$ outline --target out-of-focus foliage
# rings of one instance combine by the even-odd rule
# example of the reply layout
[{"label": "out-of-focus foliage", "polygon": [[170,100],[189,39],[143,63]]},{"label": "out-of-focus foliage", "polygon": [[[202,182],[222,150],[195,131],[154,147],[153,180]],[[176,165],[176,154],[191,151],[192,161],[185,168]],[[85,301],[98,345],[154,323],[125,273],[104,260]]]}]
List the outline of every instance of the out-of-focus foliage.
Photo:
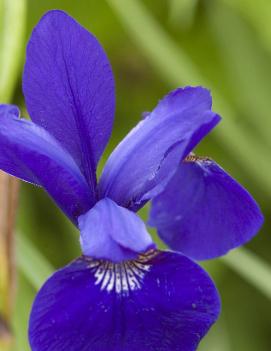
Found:
[{"label": "out-of-focus foliage", "polygon": [[26,0],[14,0],[10,1],[6,0],[0,0],[0,96],[1,102],[9,102],[13,94],[14,86],[16,83],[21,64],[21,55],[23,47],[25,35]]},{"label": "out-of-focus foliage", "polygon": [[[212,89],[216,110],[222,114],[223,120],[219,127],[198,147],[197,153],[213,157],[251,192],[260,204],[265,214],[266,224],[257,237],[247,247],[271,266],[270,206],[271,190],[271,98],[271,5],[270,0],[164,0],[79,0],[27,0],[27,13],[16,14],[20,5],[20,0],[5,1],[10,4],[18,3],[12,18],[14,25],[22,25],[21,38],[17,43],[24,48],[33,27],[45,11],[56,7],[67,11],[98,37],[108,54],[115,74],[117,91],[117,108],[115,125],[112,138],[102,162],[117,143],[139,120],[142,112],[151,110],[165,93],[179,85],[203,84]],[[23,183],[21,193],[18,229],[18,290],[14,316],[14,328],[17,345],[14,351],[27,351],[27,322],[30,308],[37,288],[53,268],[61,267],[80,254],[78,235],[75,229],[40,189]],[[250,266],[251,259],[242,256],[232,256],[231,264],[225,265],[231,258],[208,264],[208,268],[212,272],[221,292],[223,308],[220,320],[202,343],[199,351],[269,351],[271,346],[271,302],[261,285],[269,277],[269,266]],[[4,74],[0,78],[0,90],[7,94],[4,99],[17,103],[25,112],[20,81],[11,100],[12,85],[16,82],[16,73],[12,72],[2,85]],[[8,15],[4,0],[0,0],[0,61],[3,65],[3,33],[8,33],[8,44],[12,42],[15,28],[3,18]],[[13,66],[23,68],[23,58],[18,57]],[[25,36],[22,31],[25,22],[27,27]],[[258,283],[253,277],[258,274]],[[146,217],[146,210],[141,214]]]}]

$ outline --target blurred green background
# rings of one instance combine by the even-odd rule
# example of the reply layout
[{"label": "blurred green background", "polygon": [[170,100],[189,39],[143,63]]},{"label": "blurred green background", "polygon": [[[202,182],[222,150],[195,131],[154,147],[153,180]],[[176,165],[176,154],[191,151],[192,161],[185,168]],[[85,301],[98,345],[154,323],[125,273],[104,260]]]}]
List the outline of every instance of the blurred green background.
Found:
[{"label": "blurred green background", "polygon": [[[207,267],[217,284],[221,293],[223,308],[221,318],[201,344],[199,351],[271,351],[271,238],[270,234],[271,156],[271,0],[138,0],[27,0],[0,0],[0,91],[1,101],[17,103],[26,115],[21,88],[21,78],[26,44],[34,25],[47,10],[56,8],[65,10],[96,35],[104,47],[112,64],[116,80],[117,108],[113,135],[101,165],[112,149],[140,119],[142,112],[151,110],[160,98],[171,89],[185,85],[204,85],[212,90],[215,110],[222,115],[223,121],[198,147],[197,153],[214,158],[254,195],[265,214],[265,225],[257,237],[247,247],[245,253],[254,252],[253,256],[243,256],[241,251],[234,256],[208,263]],[[13,326],[16,344],[13,350],[20,351],[29,350],[27,342],[27,324],[30,307],[38,287],[52,269],[61,267],[80,254],[78,235],[73,227],[42,190],[22,183],[17,228],[17,251],[18,273],[17,298],[14,310]],[[146,217],[146,210],[141,214]]]}]

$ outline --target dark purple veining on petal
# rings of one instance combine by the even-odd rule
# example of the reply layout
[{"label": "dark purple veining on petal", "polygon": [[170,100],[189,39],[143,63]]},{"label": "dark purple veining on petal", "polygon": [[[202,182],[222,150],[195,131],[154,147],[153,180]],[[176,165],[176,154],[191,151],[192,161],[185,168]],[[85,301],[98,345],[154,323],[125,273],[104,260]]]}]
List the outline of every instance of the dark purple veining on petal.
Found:
[{"label": "dark purple veining on petal", "polygon": [[72,156],[87,179],[93,197],[96,196],[96,166],[110,136],[112,127],[115,107],[114,82],[111,67],[104,51],[94,36],[87,31],[73,19],[62,11],[55,10],[47,13],[40,21],[34,30],[28,44],[25,68],[23,79],[23,88],[28,110],[33,121],[48,130],[63,146]]},{"label": "dark purple veining on petal", "polygon": [[219,316],[220,302],[215,286],[206,273],[196,264],[180,253],[154,251],[155,246],[141,219],[134,212],[154,197],[151,215],[152,224],[157,227],[161,238],[171,247],[195,259],[212,258],[246,242],[257,232],[263,220],[260,210],[254,200],[244,189],[213,161],[189,155],[192,150],[219,122],[220,117],[212,111],[212,101],[209,91],[200,87],[178,88],[162,99],[153,111],[144,115],[142,120],[114,150],[105,166],[98,189],[96,182],[96,167],[111,134],[115,104],[113,74],[106,55],[96,39],[68,15],[61,11],[54,10],[47,13],[35,28],[29,41],[23,81],[23,88],[29,113],[35,123],[19,119],[19,110],[11,105],[0,105],[0,169],[29,182],[42,186],[71,220],[79,227],[82,250],[85,255],[53,275],[39,291],[31,313],[29,334],[32,351],[195,351],[200,341]]},{"label": "dark purple veining on petal", "polygon": [[186,87],[172,92],[159,102],[158,106],[139,123],[114,150],[106,164],[99,185],[100,197],[108,196],[120,205],[136,211],[148,201],[162,191],[177,168],[179,163],[191,150],[219,121],[220,117],[211,111],[211,96],[206,89],[199,87]]},{"label": "dark purple veining on petal", "polygon": [[18,112],[13,116],[13,109],[7,106],[5,112],[0,110],[0,146],[1,150],[0,155],[0,169],[25,181],[30,182],[43,187],[70,219],[77,225],[77,217],[88,210],[93,205],[94,200],[91,196],[88,185],[80,170],[70,155],[47,131],[30,121],[18,118]]},{"label": "dark purple veining on petal", "polygon": [[206,273],[200,267],[184,256],[175,253],[151,251],[135,260],[115,264],[104,261],[86,258],[80,258],[65,268],[57,272],[47,281],[38,294],[31,313],[29,334],[32,351],[60,351],[64,350],[83,351],[158,351],[195,351],[200,341],[217,318],[220,310],[220,303],[218,295],[213,283]]},{"label": "dark purple veining on petal", "polygon": [[169,245],[172,249],[180,251],[197,260],[209,259],[223,255],[228,251],[249,241],[259,230],[263,222],[263,216],[258,205],[248,192],[218,165],[209,158],[200,158],[192,154],[180,165],[178,170],[162,194],[153,200],[150,217],[150,224],[156,227],[162,240]]}]

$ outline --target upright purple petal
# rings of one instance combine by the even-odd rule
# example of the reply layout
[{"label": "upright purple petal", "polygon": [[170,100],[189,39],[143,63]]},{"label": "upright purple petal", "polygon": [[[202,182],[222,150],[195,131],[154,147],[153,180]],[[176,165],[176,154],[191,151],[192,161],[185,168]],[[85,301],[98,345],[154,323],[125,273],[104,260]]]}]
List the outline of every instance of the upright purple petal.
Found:
[{"label": "upright purple petal", "polygon": [[28,44],[26,61],[23,79],[23,88],[28,110],[33,121],[50,132],[73,157],[84,174],[94,194],[96,181],[95,174],[96,165],[110,137],[115,109],[114,82],[110,64],[104,51],[94,36],[82,27],[73,19],[62,11],[53,10],[49,12],[43,17],[35,28]]},{"label": "upright purple petal", "polygon": [[213,258],[223,255],[228,251],[249,241],[259,230],[263,222],[263,217],[259,207],[249,193],[212,160],[193,157],[188,161],[183,162],[163,193],[153,200],[150,217],[150,224],[156,227],[162,240],[173,249],[181,252],[197,260],[201,260]]},{"label": "upright purple petal", "polygon": [[115,264],[107,261],[97,260],[86,257],[78,259],[63,269],[55,273],[45,284],[39,292],[34,303],[30,318],[29,335],[32,351],[109,351],[196,351],[199,342],[216,320],[220,310],[220,301],[214,284],[205,272],[196,264],[186,257],[176,253],[152,251],[148,254],[140,256],[135,260]]},{"label": "upright purple petal", "polygon": [[[94,203],[94,198],[92,198],[87,182],[72,158],[51,135],[42,128],[27,120],[21,119],[9,112],[4,113],[3,110],[0,114],[0,169],[23,180],[36,184],[43,187],[72,221],[76,222],[79,215],[86,212]],[[8,106],[6,111],[10,111]]]},{"label": "upright purple petal", "polygon": [[174,173],[179,163],[219,121],[220,117],[211,111],[211,98],[208,90],[198,87],[189,87],[182,89],[178,89],[172,92],[159,102],[158,106],[140,122],[116,148],[111,155],[105,166],[100,182],[99,188],[101,197],[107,196],[119,204],[134,210],[138,210],[147,201],[155,196],[164,189],[165,185]]},{"label": "upright purple petal", "polygon": [[139,253],[143,253],[148,250],[155,247],[143,221],[134,213],[124,208],[119,206],[110,199],[106,198],[101,200],[90,210],[85,214],[79,217],[78,221],[81,234],[80,238],[83,255],[89,256],[97,258],[108,259],[112,261],[117,262],[136,257]]}]

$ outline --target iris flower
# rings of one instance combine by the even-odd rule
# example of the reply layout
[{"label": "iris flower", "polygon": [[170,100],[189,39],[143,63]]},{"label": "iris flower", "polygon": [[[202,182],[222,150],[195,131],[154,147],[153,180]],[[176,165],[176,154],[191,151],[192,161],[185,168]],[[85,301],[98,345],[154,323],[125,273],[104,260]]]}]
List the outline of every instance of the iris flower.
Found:
[{"label": "iris flower", "polygon": [[[246,242],[256,234],[263,220],[259,207],[247,191],[243,188],[212,160],[195,156],[192,151],[202,138],[214,128],[221,118],[211,110],[211,94],[203,87],[185,87],[171,92],[161,100],[152,112],[148,113],[114,150],[106,163],[98,182],[96,176],[97,165],[111,134],[115,107],[114,82],[111,67],[105,54],[95,37],[64,12],[55,10],[47,13],[36,26],[28,44],[23,80],[23,89],[28,110],[32,121],[20,118],[18,109],[11,105],[0,105],[0,168],[11,175],[44,188],[54,201],[80,230],[80,241],[83,255],[51,276],[37,294],[30,317],[29,338],[32,351],[175,351],[193,351],[220,313],[220,299],[214,284],[206,272],[194,261],[217,257]],[[141,218],[135,213],[152,199],[150,224],[156,227],[160,236],[172,251],[158,251]]]}]

